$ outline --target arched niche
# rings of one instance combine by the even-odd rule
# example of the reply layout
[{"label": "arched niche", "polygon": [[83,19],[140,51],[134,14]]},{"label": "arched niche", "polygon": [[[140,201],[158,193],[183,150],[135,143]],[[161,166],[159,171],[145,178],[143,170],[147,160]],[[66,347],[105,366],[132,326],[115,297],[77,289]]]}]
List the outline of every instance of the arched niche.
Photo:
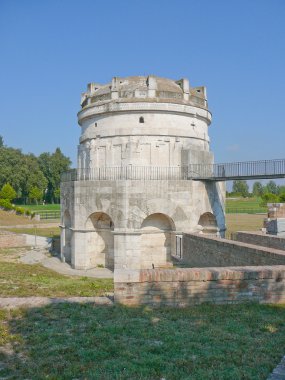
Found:
[{"label": "arched niche", "polygon": [[112,220],[110,216],[103,212],[95,212],[89,216],[86,222],[86,240],[87,262],[89,259],[89,267],[103,266],[113,270],[114,267],[114,239],[112,231],[114,230],[114,225]]},{"label": "arched niche", "polygon": [[71,263],[71,244],[72,234],[71,225],[72,225],[70,213],[67,209],[64,213],[63,218],[63,227],[62,238],[63,242],[62,247],[62,254],[64,258],[64,262]]},{"label": "arched niche", "polygon": [[218,227],[215,215],[209,212],[206,212],[200,216],[198,223],[198,225],[200,229],[203,234],[212,234],[217,235],[218,231]]},{"label": "arched niche", "polygon": [[144,219],[141,225],[141,267],[144,268],[163,267],[171,265],[171,253],[175,246],[175,234],[171,233],[175,230],[175,225],[172,219],[166,215],[161,213],[154,213]]}]

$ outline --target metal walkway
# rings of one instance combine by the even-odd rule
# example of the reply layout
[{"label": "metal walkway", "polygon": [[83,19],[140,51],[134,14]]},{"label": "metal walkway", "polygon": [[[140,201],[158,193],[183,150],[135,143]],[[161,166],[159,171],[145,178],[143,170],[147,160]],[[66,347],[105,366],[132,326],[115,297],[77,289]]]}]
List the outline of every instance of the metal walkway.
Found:
[{"label": "metal walkway", "polygon": [[273,160],[251,161],[239,162],[227,163],[208,165],[196,165],[196,168],[193,168],[192,179],[214,181],[240,180],[285,178],[285,159],[275,159]]},{"label": "metal walkway", "polygon": [[262,179],[285,178],[285,159],[276,159],[274,160],[268,160],[240,162],[216,164],[191,164],[186,166],[162,167],[144,166],[146,167],[128,165],[128,166],[94,168],[82,169],[73,169],[61,174],[61,182],[76,181],[83,181],[126,180],[188,180],[211,181],[243,180],[258,179]]}]

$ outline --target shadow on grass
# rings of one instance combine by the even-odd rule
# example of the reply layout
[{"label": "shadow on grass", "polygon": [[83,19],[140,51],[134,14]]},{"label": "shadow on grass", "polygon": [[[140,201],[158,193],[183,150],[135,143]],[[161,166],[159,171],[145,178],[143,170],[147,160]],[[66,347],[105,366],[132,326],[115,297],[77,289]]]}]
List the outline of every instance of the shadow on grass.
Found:
[{"label": "shadow on grass", "polygon": [[281,358],[285,349],[285,308],[280,306],[270,306],[253,304],[216,306],[204,305],[183,309],[165,308],[153,309],[149,307],[129,308],[118,306],[98,306],[66,303],[38,308],[9,311],[1,311],[0,342],[3,348],[0,354],[0,378],[21,379],[159,379],[175,380],[188,379],[194,380],[222,379],[265,379]]}]

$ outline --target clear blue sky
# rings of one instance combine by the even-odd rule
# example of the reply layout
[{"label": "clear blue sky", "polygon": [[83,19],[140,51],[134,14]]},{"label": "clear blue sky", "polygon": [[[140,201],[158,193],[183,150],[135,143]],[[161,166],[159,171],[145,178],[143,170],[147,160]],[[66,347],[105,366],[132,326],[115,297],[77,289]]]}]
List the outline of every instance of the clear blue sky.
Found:
[{"label": "clear blue sky", "polygon": [[209,131],[216,162],[284,158],[285,128],[284,114],[285,100],[285,0],[140,0],[83,0],[0,0],[0,44],[1,48],[0,71],[0,107],[1,111],[0,132],[7,146],[19,147],[25,152],[40,153],[44,151],[53,151],[58,145],[75,163],[77,146],[80,133],[76,115],[80,108],[80,95],[85,89],[88,82],[109,82],[113,76],[146,75],[150,74],[177,79],[187,76],[193,86],[207,85],[209,107],[213,114],[213,121]]}]

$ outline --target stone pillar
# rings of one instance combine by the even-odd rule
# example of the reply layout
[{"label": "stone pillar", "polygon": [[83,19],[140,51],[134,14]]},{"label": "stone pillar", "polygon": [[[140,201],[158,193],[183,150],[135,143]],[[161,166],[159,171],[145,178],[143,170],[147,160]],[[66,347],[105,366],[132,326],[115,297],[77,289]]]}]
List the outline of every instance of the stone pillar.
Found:
[{"label": "stone pillar", "polygon": [[73,232],[71,244],[71,264],[73,268],[78,269],[87,269],[88,267],[86,252],[86,233],[82,231],[79,231],[73,230]]},{"label": "stone pillar", "polygon": [[141,233],[133,230],[124,230],[116,229],[113,231],[114,237],[114,267],[117,269],[140,269],[141,265]]}]

